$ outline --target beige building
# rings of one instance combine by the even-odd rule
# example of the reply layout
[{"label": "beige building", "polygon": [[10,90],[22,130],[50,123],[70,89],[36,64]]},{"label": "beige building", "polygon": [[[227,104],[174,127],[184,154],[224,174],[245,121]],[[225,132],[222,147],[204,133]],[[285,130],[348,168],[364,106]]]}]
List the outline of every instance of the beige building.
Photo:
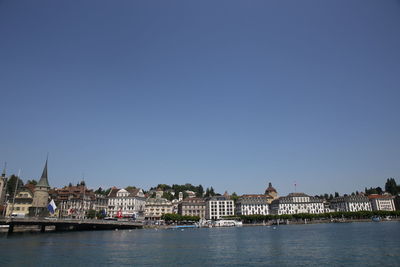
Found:
[{"label": "beige building", "polygon": [[197,216],[203,219],[205,218],[205,214],[206,206],[204,199],[200,198],[188,197],[178,204],[178,214],[182,215],[183,216]]},{"label": "beige building", "polygon": [[265,195],[267,196],[267,200],[268,204],[271,204],[273,200],[277,199],[278,198],[278,194],[276,189],[272,186],[272,183],[269,183],[269,185],[267,189],[265,191]]},{"label": "beige building", "polygon": [[158,197],[154,198],[149,198],[146,200],[145,207],[145,218],[149,220],[159,220],[163,214],[168,214],[173,213],[173,207],[172,202],[164,198]]},{"label": "beige building", "polygon": [[32,204],[32,207],[30,207],[29,214],[31,216],[38,216],[43,217],[48,215],[49,213],[47,208],[49,201],[49,191],[50,187],[48,182],[47,165],[47,159],[43,170],[42,175],[40,179],[35,188]]},{"label": "beige building", "polygon": [[10,216],[11,214],[19,216],[19,215],[26,216],[29,214],[29,209],[32,205],[33,198],[34,194],[34,186],[32,185],[27,185],[22,188],[16,193],[15,200],[11,198],[7,206],[6,212],[6,216]]}]

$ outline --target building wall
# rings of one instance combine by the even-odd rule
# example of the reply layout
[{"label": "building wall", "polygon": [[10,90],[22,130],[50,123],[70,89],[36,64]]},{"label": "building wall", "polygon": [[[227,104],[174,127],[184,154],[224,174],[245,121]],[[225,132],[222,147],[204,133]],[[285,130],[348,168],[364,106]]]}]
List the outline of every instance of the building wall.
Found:
[{"label": "building wall", "polygon": [[47,208],[49,201],[49,197],[48,188],[44,187],[36,187],[34,193],[33,201],[32,203],[32,207],[43,208]]},{"label": "building wall", "polygon": [[12,214],[10,213],[19,214],[23,214],[28,215],[29,213],[29,209],[32,205],[32,202],[33,198],[32,193],[24,190],[19,192],[18,192],[15,198],[14,204],[12,203],[13,201],[12,200],[8,203],[6,211],[6,216],[10,216]]},{"label": "building wall", "polygon": [[232,216],[235,214],[234,211],[234,201],[232,200],[227,200],[211,199],[207,201],[206,202],[206,219],[217,220],[225,216]]},{"label": "building wall", "polygon": [[380,210],[389,211],[394,211],[395,209],[395,207],[394,202],[392,198],[385,198],[379,199],[381,198],[377,198],[373,199],[370,199],[372,210],[376,211]]},{"label": "building wall", "polygon": [[238,203],[236,206],[236,214],[239,215],[268,215],[269,213],[269,205],[267,204],[252,204]]},{"label": "building wall", "polygon": [[372,211],[371,203],[367,197],[361,196],[350,196],[346,197],[342,197],[336,198],[331,201],[331,208],[336,211],[347,212],[368,211]]},{"label": "building wall", "polygon": [[136,197],[132,197],[126,196],[128,197],[119,197],[109,198],[108,201],[108,208],[107,212],[108,216],[115,217],[120,210],[122,212],[122,216],[127,217],[131,217],[135,214],[136,214],[145,210],[145,208],[146,202],[144,198]]},{"label": "building wall", "polygon": [[305,213],[316,214],[323,213],[326,211],[324,203],[322,199],[311,197],[303,193],[292,193],[287,196],[278,199],[273,201],[270,206],[271,213],[279,215],[288,214],[294,214]]},{"label": "building wall", "polygon": [[88,197],[83,200],[82,198],[78,198],[66,200],[61,201],[58,205],[58,209],[60,210],[60,216],[63,217],[69,217],[73,218],[82,219],[86,218],[86,213],[90,210],[92,209],[92,204],[93,204],[92,200]]},{"label": "building wall", "polygon": [[272,199],[272,197],[268,195],[258,195],[255,194],[251,195],[243,195],[239,198],[237,202],[236,201],[235,211],[237,215],[268,215],[269,213],[269,204]]},{"label": "building wall", "polygon": [[155,220],[160,219],[162,215],[166,214],[170,214],[174,212],[173,211],[172,203],[168,201],[163,203],[159,202],[153,203],[155,202],[146,202],[145,209],[145,217],[148,219]]},{"label": "building wall", "polygon": [[202,202],[185,202],[179,203],[178,208],[178,214],[185,216],[197,216],[204,220],[205,216],[206,205],[204,201]]}]

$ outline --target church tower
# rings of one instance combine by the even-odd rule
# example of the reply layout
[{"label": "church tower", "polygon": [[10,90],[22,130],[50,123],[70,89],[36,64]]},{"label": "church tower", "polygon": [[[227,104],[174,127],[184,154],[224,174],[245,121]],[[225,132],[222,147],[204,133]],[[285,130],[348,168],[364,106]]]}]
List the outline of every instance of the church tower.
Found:
[{"label": "church tower", "polygon": [[6,163],[5,163],[3,171],[0,178],[0,206],[3,206],[5,204],[6,192],[7,179],[6,174]]},{"label": "church tower", "polygon": [[269,183],[268,187],[265,191],[265,195],[269,195],[270,196],[274,199],[278,198],[278,194],[275,188],[273,186],[272,188],[272,183]]},{"label": "church tower", "polygon": [[49,201],[49,191],[50,187],[48,182],[47,163],[48,160],[46,159],[45,167],[44,167],[41,178],[35,187],[33,199],[32,203],[32,207],[30,207],[29,214],[31,216],[38,216],[42,217],[48,215],[48,211],[47,208]]}]

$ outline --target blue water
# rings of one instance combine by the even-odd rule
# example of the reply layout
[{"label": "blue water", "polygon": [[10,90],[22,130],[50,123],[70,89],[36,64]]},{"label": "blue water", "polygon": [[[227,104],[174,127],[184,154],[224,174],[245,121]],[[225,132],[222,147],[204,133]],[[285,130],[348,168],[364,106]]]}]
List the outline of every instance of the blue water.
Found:
[{"label": "blue water", "polygon": [[351,223],[335,224],[281,225],[276,228],[263,226],[255,227],[170,230],[156,230],[152,229],[138,230],[48,233],[0,235],[0,266],[7,266],[103,266],[107,265],[124,266],[400,266],[400,222],[383,222],[381,223]]}]

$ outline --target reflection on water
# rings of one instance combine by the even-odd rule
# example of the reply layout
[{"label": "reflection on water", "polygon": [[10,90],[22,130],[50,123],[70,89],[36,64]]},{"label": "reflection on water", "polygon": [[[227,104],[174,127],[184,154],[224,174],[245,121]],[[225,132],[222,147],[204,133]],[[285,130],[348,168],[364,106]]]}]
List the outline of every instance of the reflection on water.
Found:
[{"label": "reflection on water", "polygon": [[249,266],[385,266],[397,266],[400,259],[400,222],[386,222],[384,223],[356,223],[342,224],[296,225],[280,226],[275,229],[271,227],[214,228],[208,229],[162,230],[148,230],[46,233],[28,234],[0,235],[0,241],[1,253],[0,266],[19,266],[23,265],[36,266],[81,266],[128,265],[133,266]]}]

